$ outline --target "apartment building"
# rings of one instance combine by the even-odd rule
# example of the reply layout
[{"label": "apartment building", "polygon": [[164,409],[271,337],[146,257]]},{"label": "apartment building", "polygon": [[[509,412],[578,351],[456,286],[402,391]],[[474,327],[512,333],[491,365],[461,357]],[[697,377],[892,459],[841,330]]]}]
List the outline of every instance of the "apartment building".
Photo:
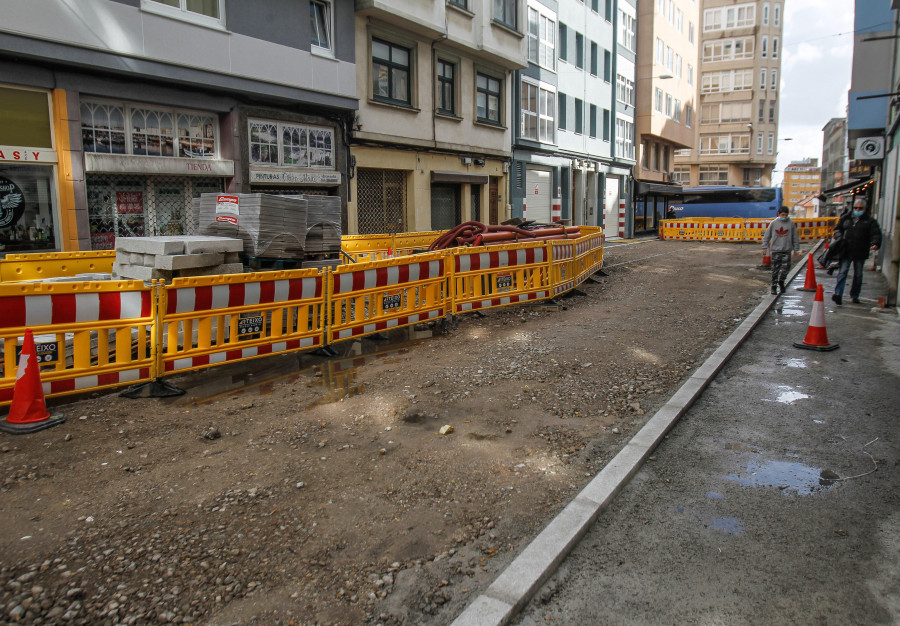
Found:
[{"label": "apartment building", "polygon": [[445,229],[471,219],[495,224],[509,218],[508,178],[512,136],[513,71],[525,67],[528,17],[524,0],[451,0],[436,2],[357,0],[354,26],[359,112],[353,124],[347,233],[354,234],[388,233]]},{"label": "apartment building", "polygon": [[40,3],[0,0],[0,133],[0,186],[13,191],[18,204],[0,219],[0,252],[50,250],[111,249],[117,236],[193,234],[195,226],[189,210],[193,198],[204,192],[318,193],[346,197],[349,166],[347,135],[357,104],[352,0],[260,0],[251,4],[237,0],[78,0],[46,0]]},{"label": "apartment building", "polygon": [[627,217],[634,233],[655,229],[665,210],[666,196],[681,190],[673,184],[674,152],[691,148],[695,143],[696,111],[695,95],[698,79],[698,53],[700,41],[700,3],[696,0],[654,0],[638,3],[636,93],[635,133],[639,146],[639,157],[634,168],[635,183],[633,213]]},{"label": "apartment building", "polygon": [[803,201],[811,196],[819,195],[821,174],[818,164],[818,158],[807,158],[799,161],[794,161],[785,167],[783,174],[783,203],[790,208],[798,205]]},{"label": "apartment building", "polygon": [[770,186],[778,152],[778,104],[780,85],[782,50],[783,2],[767,0],[740,2],[733,0],[702,0],[700,39],[699,118],[691,148],[678,153],[675,159],[675,180],[686,186],[711,185]]},{"label": "apartment building", "polygon": [[[632,135],[616,136],[617,125],[614,75],[616,70],[617,3],[613,0],[528,0],[528,66],[515,73],[517,88],[515,111],[517,115],[513,138],[513,176],[511,180],[512,216],[545,222],[563,219],[575,224],[604,225],[603,205],[606,189],[613,189],[617,205],[620,182],[630,174],[629,149],[633,155]],[[634,7],[630,9],[631,20],[625,25],[634,40]],[[626,153],[624,162],[616,150]]]}]

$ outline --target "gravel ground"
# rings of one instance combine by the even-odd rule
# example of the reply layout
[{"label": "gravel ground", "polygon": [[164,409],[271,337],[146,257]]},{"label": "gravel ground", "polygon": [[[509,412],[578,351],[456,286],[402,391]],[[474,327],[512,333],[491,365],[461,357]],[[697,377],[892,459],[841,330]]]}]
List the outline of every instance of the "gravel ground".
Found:
[{"label": "gravel ground", "polygon": [[425,328],[338,344],[339,357],[279,356],[172,378],[189,393],[177,399],[124,399],[108,393],[57,406],[68,422],[35,435],[0,438],[0,493],[7,530],[0,541],[0,620],[38,624],[361,624],[449,623],[608,460],[758,302],[768,285],[768,274],[755,268],[762,256],[755,245],[652,241],[606,247],[607,276],[587,283],[557,306],[510,307],[458,318],[456,329]]}]

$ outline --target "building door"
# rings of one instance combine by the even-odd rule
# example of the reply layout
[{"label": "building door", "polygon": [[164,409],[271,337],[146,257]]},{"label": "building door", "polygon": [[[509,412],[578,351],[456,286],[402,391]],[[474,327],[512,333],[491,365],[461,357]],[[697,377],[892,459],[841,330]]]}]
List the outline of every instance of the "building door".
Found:
[{"label": "building door", "polygon": [[499,219],[499,178],[491,176],[489,186],[489,224],[498,224],[500,220]]},{"label": "building door", "polygon": [[526,172],[526,184],[523,213],[526,220],[542,223],[551,223],[551,172],[546,170],[540,170],[528,168]]},{"label": "building door", "polygon": [[482,218],[481,213],[481,198],[482,186],[473,184],[470,187],[470,220],[477,221],[481,221]]},{"label": "building door", "polygon": [[454,227],[461,223],[460,185],[446,184],[432,184],[431,189],[431,230],[446,230]]},{"label": "building door", "polygon": [[607,176],[604,200],[604,213],[602,225],[607,237],[618,235],[619,212],[620,180],[618,177]]}]

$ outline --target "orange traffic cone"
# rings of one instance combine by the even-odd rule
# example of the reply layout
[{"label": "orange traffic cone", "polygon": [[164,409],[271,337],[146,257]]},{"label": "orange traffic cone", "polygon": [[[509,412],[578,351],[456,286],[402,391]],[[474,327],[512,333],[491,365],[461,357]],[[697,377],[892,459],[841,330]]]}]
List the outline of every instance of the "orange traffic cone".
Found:
[{"label": "orange traffic cone", "polygon": [[824,317],[824,291],[822,285],[818,285],[816,291],[807,332],[805,339],[801,342],[796,342],[792,345],[797,348],[820,351],[831,351],[838,348],[839,344],[830,344],[827,335]]},{"label": "orange traffic cone", "polygon": [[763,257],[761,265],[758,267],[763,268],[771,268],[771,257],[768,248],[763,248]]},{"label": "orange traffic cone", "polygon": [[817,289],[817,283],[815,273],[815,267],[812,252],[808,256],[807,269],[804,286],[796,289],[803,291],[811,291],[815,292]]},{"label": "orange traffic cone", "polygon": [[65,418],[61,416],[51,416],[46,407],[32,330],[27,329],[19,358],[17,374],[10,411],[5,420],[0,421],[0,431],[16,434],[26,434],[49,428],[64,422]]}]

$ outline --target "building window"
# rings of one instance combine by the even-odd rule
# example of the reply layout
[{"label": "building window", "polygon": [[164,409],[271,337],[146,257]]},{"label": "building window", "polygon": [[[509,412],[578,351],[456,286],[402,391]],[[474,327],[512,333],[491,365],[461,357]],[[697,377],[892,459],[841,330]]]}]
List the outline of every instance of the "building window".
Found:
[{"label": "building window", "polygon": [[777,36],[772,38],[772,42],[771,59],[778,59],[778,48],[779,40]]},{"label": "building window", "polygon": [[759,156],[763,154],[763,142],[764,140],[763,133],[757,133],[757,139],[756,152]]},{"label": "building window", "polygon": [[439,113],[450,115],[455,115],[456,111],[455,104],[455,84],[456,68],[455,64],[442,60],[438,60],[437,65],[438,101],[437,109]]},{"label": "building window", "polygon": [[706,32],[728,29],[751,27],[755,22],[755,4],[750,3],[728,7],[724,7],[705,10],[703,14],[703,31]]},{"label": "building window", "polygon": [[223,27],[225,25],[223,0],[142,0],[141,5],[143,9],[153,12],[200,24]]},{"label": "building window", "polygon": [[603,135],[603,141],[608,142],[610,141],[611,125],[611,120],[610,111],[607,109],[603,109],[602,129]]},{"label": "building window", "polygon": [[780,25],[781,6],[780,3],[775,3],[773,9],[773,25],[778,28]]},{"label": "building window", "polygon": [[657,38],[656,41],[656,63],[661,66],[665,66],[665,45],[661,39]]},{"label": "building window", "polygon": [[580,69],[584,69],[584,36],[580,33],[576,32],[575,38],[576,52],[576,67]]},{"label": "building window", "polygon": [[675,71],[675,75],[678,79],[682,77],[682,58],[679,54],[675,54],[675,60],[674,65]]},{"label": "building window", "polygon": [[559,59],[564,61],[568,61],[567,40],[567,28],[565,24],[561,23],[559,25]]},{"label": "building window", "polygon": [[688,64],[687,82],[690,86],[694,84],[694,67],[690,64]]},{"label": "building window", "polygon": [[411,105],[410,93],[411,51],[407,48],[377,39],[372,39],[372,76],[373,96],[375,100],[406,105]]},{"label": "building window", "polygon": [[334,129],[265,120],[250,120],[248,123],[250,155],[250,164],[256,164],[303,167],[334,169]]},{"label": "building window", "polygon": [[590,71],[591,75],[596,76],[598,75],[598,63],[599,51],[598,46],[595,42],[591,42],[590,46],[591,50],[590,59]]},{"label": "building window", "polygon": [[767,143],[767,154],[772,155],[774,154],[775,137],[774,133],[769,133]]},{"label": "building window", "polygon": [[673,118],[673,98],[671,94],[666,94],[665,99],[665,113],[668,118]]},{"label": "building window", "polygon": [[81,102],[82,139],[84,152],[190,158],[215,158],[217,154],[217,119],[213,114],[118,103],[95,102],[86,100]]},{"label": "building window", "polygon": [[680,100],[676,99],[674,101],[674,111],[673,120],[677,123],[681,123],[681,112],[682,104]]},{"label": "building window", "polygon": [[448,0],[448,3],[457,7],[461,8],[465,10],[468,10],[468,0]]},{"label": "building window", "polygon": [[[597,106],[593,104],[590,104],[589,111],[589,135],[592,139],[597,137]],[[604,115],[608,115],[608,112],[604,111]]]},{"label": "building window", "polygon": [[743,186],[761,186],[761,168],[745,168],[743,171]]},{"label": "building window", "polygon": [[760,68],[760,90],[766,91],[767,86],[767,68]]},{"label": "building window", "polygon": [[517,23],[517,6],[518,0],[493,0],[494,10],[493,19],[512,29],[516,29]]},{"label": "building window", "polygon": [[583,123],[584,119],[583,110],[583,100],[575,98],[575,132],[578,134],[583,134]]},{"label": "building window", "polygon": [[689,22],[688,35],[689,43],[693,44],[695,40],[695,27],[693,22]]},{"label": "building window", "polygon": [[734,70],[728,71],[703,73],[701,77],[701,93],[705,94],[752,90],[752,69],[745,70]]},{"label": "building window", "polygon": [[761,58],[767,58],[768,50],[768,36],[763,36],[761,42]]},{"label": "building window", "polygon": [[521,116],[521,136],[528,139],[537,140],[547,143],[553,143],[555,139],[555,121],[554,117],[555,99],[555,93],[534,84],[522,81],[521,94],[522,103]]},{"label": "building window", "polygon": [[728,170],[727,166],[711,165],[713,166],[703,165],[699,165],[699,186],[718,185],[728,185]]},{"label": "building window", "polygon": [[676,24],[676,28],[679,33],[683,33],[683,13],[681,9],[677,9]]},{"label": "building window", "polygon": [[330,0],[311,0],[310,5],[310,13],[311,45],[316,49],[332,52],[332,8]]},{"label": "building window", "polygon": [[769,108],[768,119],[769,123],[774,123],[776,114],[776,103],[777,101],[773,99],[769,101]]},{"label": "building window", "polygon": [[704,63],[728,61],[742,59],[748,59],[753,58],[754,52],[754,37],[741,37],[737,38],[723,39],[708,41],[703,44],[702,55],[702,60]]},{"label": "building window", "polygon": [[769,26],[769,3],[764,3],[762,10],[762,26]]},{"label": "building window", "polygon": [[723,134],[721,135],[700,135],[700,155],[729,154],[750,154],[750,134]]},{"label": "building window", "polygon": [[562,130],[566,130],[567,124],[566,114],[567,110],[566,105],[566,95],[562,93],[558,93],[558,110],[559,114],[558,119],[558,128]]},{"label": "building window", "polygon": [[618,101],[629,106],[634,106],[635,102],[634,97],[634,82],[628,79],[622,75],[618,73],[617,78],[616,96]]},{"label": "building window", "polygon": [[672,175],[673,182],[685,186],[689,186],[690,182],[690,166],[681,166],[675,165]]},{"label": "building window", "polygon": [[758,118],[758,122],[763,123],[765,120],[765,100],[760,98],[759,103]]},{"label": "building window", "polygon": [[535,8],[528,8],[528,15],[528,60],[545,68],[555,71],[555,48],[556,24],[554,20],[540,13]]},{"label": "building window", "polygon": [[604,50],[604,80],[607,84],[611,82],[612,60],[612,56],[609,50]]},{"label": "building window", "polygon": [[689,105],[685,105],[685,125],[688,129],[692,127],[692,107]]},{"label": "building window", "polygon": [[612,22],[612,16],[613,12],[612,7],[612,0],[605,0],[605,4],[604,19],[608,22]]},{"label": "building window", "polygon": [[502,80],[484,74],[478,73],[476,77],[476,116],[478,121],[497,125],[501,124]]},{"label": "building window", "polygon": [[662,113],[663,111],[663,92],[660,88],[656,88],[655,93],[655,111]]},{"label": "building window", "polygon": [[776,91],[778,86],[777,77],[778,74],[776,69],[773,68],[771,72],[771,90]]},{"label": "building window", "polygon": [[641,145],[641,165],[643,169],[649,169],[649,159],[650,153],[649,144],[646,140],[642,140]]},{"label": "building window", "polygon": [[621,28],[620,39],[620,44],[627,49],[633,52],[636,52],[635,41],[635,18],[621,10],[619,11],[619,19]]},{"label": "building window", "polygon": [[634,160],[634,123],[624,119],[618,118],[616,121],[616,155],[630,160]]}]

